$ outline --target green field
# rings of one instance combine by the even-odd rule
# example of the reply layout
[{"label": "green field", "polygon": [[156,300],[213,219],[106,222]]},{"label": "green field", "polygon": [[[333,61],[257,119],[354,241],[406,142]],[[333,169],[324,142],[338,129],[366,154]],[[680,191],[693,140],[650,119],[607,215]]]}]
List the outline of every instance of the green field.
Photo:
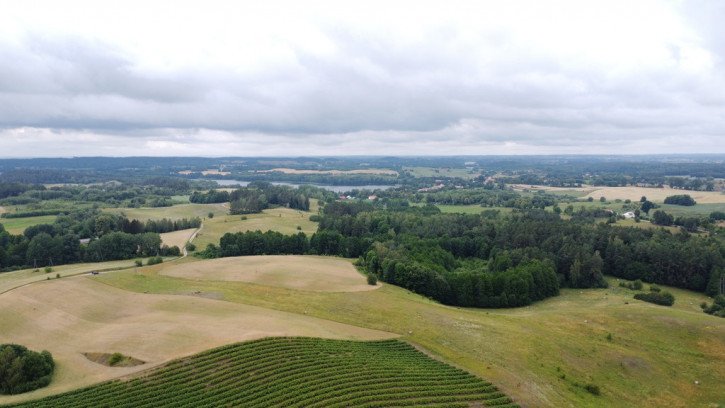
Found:
[{"label": "green field", "polygon": [[58,216],[52,215],[46,216],[29,217],[19,218],[0,218],[0,222],[9,233],[15,235],[22,234],[26,228],[34,225],[43,224],[53,224]]},{"label": "green field", "polygon": [[517,407],[508,397],[494,386],[466,372],[426,356],[408,344],[397,340],[358,342],[309,338],[268,338],[219,348],[172,362],[132,380],[114,381],[29,403],[19,404],[13,407],[76,407],[80,406],[147,407],[208,407],[233,406],[256,407],[372,407],[433,405],[444,404],[448,407],[468,407],[472,406]]}]

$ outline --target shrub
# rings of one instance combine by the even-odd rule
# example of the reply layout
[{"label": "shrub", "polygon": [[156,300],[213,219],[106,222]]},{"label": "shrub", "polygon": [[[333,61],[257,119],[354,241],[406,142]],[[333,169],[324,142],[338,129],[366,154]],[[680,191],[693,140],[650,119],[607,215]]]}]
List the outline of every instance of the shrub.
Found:
[{"label": "shrub", "polygon": [[369,285],[373,285],[373,286],[377,284],[377,278],[375,274],[371,273],[370,272],[367,276],[367,282]]},{"label": "shrub", "polygon": [[213,212],[209,212],[208,214],[208,218],[212,219],[214,217],[214,213]]},{"label": "shrub", "polygon": [[631,289],[636,290],[642,290],[643,288],[643,284],[641,280],[639,278],[632,283]]},{"label": "shrub", "polygon": [[44,272],[47,273],[53,272],[52,271],[52,267],[48,266],[44,268]]},{"label": "shrub", "polygon": [[241,220],[247,220],[248,219],[246,215],[243,215],[241,218]]},{"label": "shrub", "polygon": [[583,388],[590,393],[594,395],[600,395],[600,390],[599,386],[592,383],[585,384]]},{"label": "shrub", "polygon": [[124,358],[124,357],[121,353],[117,352],[114,352],[110,357],[108,363],[110,366],[114,366],[121,362]]},{"label": "shrub", "polygon": [[142,266],[143,263],[142,260],[135,260],[135,265],[138,267]]},{"label": "shrub", "polygon": [[147,264],[148,265],[154,265],[159,264],[163,262],[163,258],[160,256],[155,256],[157,257],[152,257],[148,259]]},{"label": "shrub", "polygon": [[194,251],[196,248],[195,244],[188,242],[185,246],[188,252],[189,251]]},{"label": "shrub", "polygon": [[674,304],[675,300],[674,296],[670,292],[666,291],[661,292],[639,293],[634,295],[634,298],[640,300],[660,305],[668,306],[672,306]]},{"label": "shrub", "polygon": [[661,290],[657,285],[653,284],[649,287],[650,292],[661,292]]}]

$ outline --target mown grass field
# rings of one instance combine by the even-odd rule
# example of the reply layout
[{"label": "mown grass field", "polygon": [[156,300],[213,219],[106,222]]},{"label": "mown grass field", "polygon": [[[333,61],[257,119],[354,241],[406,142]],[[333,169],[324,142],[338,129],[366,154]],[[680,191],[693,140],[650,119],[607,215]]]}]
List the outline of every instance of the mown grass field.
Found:
[{"label": "mown grass field", "polygon": [[16,407],[75,407],[79,406],[150,407],[178,407],[182,406],[205,407],[235,406],[254,407],[370,407],[440,405],[463,408],[473,406],[516,407],[507,396],[491,384],[464,371],[428,357],[408,344],[395,340],[357,342],[311,338],[268,338],[222,347],[172,362],[141,377],[131,380],[115,381],[30,403],[21,404]]},{"label": "mown grass field", "polygon": [[255,256],[220,258],[204,262],[191,262],[172,268],[167,268],[161,273],[164,275],[188,279],[245,282],[311,291],[334,292],[348,292],[372,290],[381,286],[367,284],[366,277],[359,273],[349,261],[341,258],[318,256],[275,256]]},{"label": "mown grass field", "polygon": [[43,224],[53,224],[57,216],[53,215],[49,215],[47,216],[28,217],[20,218],[0,218],[0,224],[3,224],[5,230],[14,235],[22,234],[25,230],[27,228],[34,225]]}]

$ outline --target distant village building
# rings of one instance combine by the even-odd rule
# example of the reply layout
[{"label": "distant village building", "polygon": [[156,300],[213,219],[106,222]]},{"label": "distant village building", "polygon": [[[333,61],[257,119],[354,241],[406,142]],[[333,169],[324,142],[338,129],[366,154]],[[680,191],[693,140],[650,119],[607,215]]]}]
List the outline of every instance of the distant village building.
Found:
[{"label": "distant village building", "polygon": [[623,215],[624,217],[628,219],[632,219],[635,218],[635,214],[632,212],[625,212]]}]

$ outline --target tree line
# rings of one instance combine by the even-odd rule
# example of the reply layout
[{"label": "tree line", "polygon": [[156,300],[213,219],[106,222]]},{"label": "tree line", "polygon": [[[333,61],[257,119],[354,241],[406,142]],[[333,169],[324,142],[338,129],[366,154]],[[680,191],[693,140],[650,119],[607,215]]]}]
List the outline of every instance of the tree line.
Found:
[{"label": "tree line", "polygon": [[[29,267],[39,267],[82,262],[96,262],[123,259],[129,259],[140,256],[175,256],[180,254],[180,248],[164,246],[159,234],[182,229],[197,228],[201,225],[201,220],[197,217],[191,219],[171,220],[167,219],[146,221],[128,220],[125,216],[102,213],[98,210],[88,209],[58,216],[53,224],[40,224],[29,227],[20,235],[9,234],[0,223],[0,270],[4,271]],[[85,239],[88,243],[81,243],[81,239]]]}]

